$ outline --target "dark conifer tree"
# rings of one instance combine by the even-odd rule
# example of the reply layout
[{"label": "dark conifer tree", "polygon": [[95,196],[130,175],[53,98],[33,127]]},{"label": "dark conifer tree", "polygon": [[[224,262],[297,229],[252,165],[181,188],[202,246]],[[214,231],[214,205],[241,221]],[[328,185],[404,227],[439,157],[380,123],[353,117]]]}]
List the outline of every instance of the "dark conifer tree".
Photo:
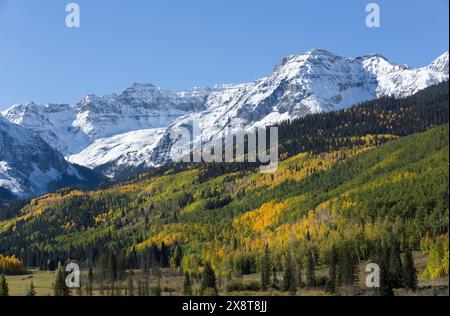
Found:
[{"label": "dark conifer tree", "polygon": [[216,283],[216,277],[213,269],[210,263],[208,261],[205,265],[201,278],[201,293],[202,295],[206,294],[217,295],[218,291]]},{"label": "dark conifer tree", "polygon": [[303,270],[303,262],[301,257],[299,256],[297,260],[297,285],[300,289],[301,288],[303,287],[303,276],[302,278]]},{"label": "dark conifer tree", "polygon": [[266,245],[263,256],[262,255],[261,266],[261,286],[262,290],[267,290],[270,285],[270,254],[268,246]]},{"label": "dark conifer tree", "polygon": [[88,296],[92,296],[93,294],[93,281],[94,277],[92,268],[90,266],[88,273],[88,279],[86,291]]},{"label": "dark conifer tree", "polygon": [[117,263],[117,259],[116,255],[112,252],[110,252],[109,260],[108,261],[109,265],[108,269],[109,273],[109,278],[112,283],[113,283],[117,280],[118,276],[118,271],[117,267],[118,267]]},{"label": "dark conifer tree", "polygon": [[183,294],[186,296],[191,296],[192,294],[192,282],[190,276],[191,275],[187,272],[185,272],[185,275],[183,287]]},{"label": "dark conifer tree", "polygon": [[0,297],[10,296],[9,295],[8,285],[5,277],[3,273],[0,278]]},{"label": "dark conifer tree", "polygon": [[333,245],[333,246],[330,253],[329,266],[329,279],[327,283],[327,290],[332,293],[336,293],[336,289],[338,285],[337,282],[338,256],[338,252],[336,246]]},{"label": "dark conifer tree", "polygon": [[273,278],[272,276],[273,283],[272,281],[272,286],[274,289],[278,289],[279,287],[279,282],[277,274],[277,271],[274,263],[272,266],[272,272]]},{"label": "dark conifer tree", "polygon": [[69,296],[70,292],[69,289],[66,284],[66,274],[61,264],[59,264],[56,273],[56,278],[53,287],[55,296]]},{"label": "dark conifer tree", "polygon": [[160,255],[160,263],[161,267],[168,267],[169,265],[169,251],[167,247],[164,242],[161,244]]},{"label": "dark conifer tree", "polygon": [[339,285],[351,285],[355,283],[357,279],[358,273],[358,269],[359,259],[354,248],[352,244],[347,242],[340,246],[340,253],[338,263],[339,268],[338,269],[338,274],[336,284]]},{"label": "dark conifer tree", "polygon": [[404,269],[403,274],[404,272],[403,279],[403,286],[408,289],[414,291],[417,289],[417,271],[414,265],[414,261],[412,253],[409,249],[406,251],[403,256],[403,265]]},{"label": "dark conifer tree", "polygon": [[173,260],[175,267],[180,267],[182,262],[182,251],[181,247],[177,245],[175,248],[173,258]]},{"label": "dark conifer tree", "polygon": [[397,241],[397,239],[394,239],[394,240],[391,244],[389,256],[389,271],[392,284],[393,288],[401,288],[403,285],[403,269],[401,260],[400,247]]},{"label": "dark conifer tree", "polygon": [[287,292],[288,290],[291,294],[295,294],[296,290],[295,278],[294,273],[292,261],[292,258],[289,252],[286,256],[285,261],[284,273],[282,285],[282,290]]},{"label": "dark conifer tree", "polygon": [[381,247],[380,252],[379,259],[380,257],[380,287],[378,293],[381,296],[391,296],[395,295],[393,290],[394,288],[389,267],[390,255],[390,250],[388,247],[384,246],[385,247]]},{"label": "dark conifer tree", "polygon": [[310,250],[308,254],[306,270],[306,283],[307,287],[314,287],[316,283],[315,270],[315,259],[313,251]]}]

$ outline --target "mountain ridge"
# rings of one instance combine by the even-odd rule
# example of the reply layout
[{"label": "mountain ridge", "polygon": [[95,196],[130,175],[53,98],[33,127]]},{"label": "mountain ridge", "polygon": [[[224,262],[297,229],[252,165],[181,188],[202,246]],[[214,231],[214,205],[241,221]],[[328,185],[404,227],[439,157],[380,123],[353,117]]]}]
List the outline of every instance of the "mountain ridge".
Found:
[{"label": "mountain ridge", "polygon": [[[404,97],[448,79],[448,52],[444,53],[427,66],[416,68],[391,63],[384,56],[377,54],[346,58],[322,49],[312,49],[300,55],[292,55],[285,58],[274,69],[271,75],[249,83],[216,85],[212,88],[195,88],[177,93],[149,84],[136,83],[119,94],[102,96],[88,95],[74,106],[60,105],[60,113],[64,113],[66,120],[57,120],[51,111],[56,105],[40,107],[46,111],[27,111],[25,105],[15,105],[2,113],[6,118],[36,132],[70,161],[87,167],[104,169],[103,173],[111,178],[117,175],[117,169],[142,166],[153,167],[167,161],[174,144],[168,141],[168,135],[180,127],[188,125],[194,119],[198,121],[205,132],[201,142],[208,142],[219,136],[226,126],[233,131],[242,130],[246,131],[314,113],[343,109],[360,102],[386,96]],[[148,141],[135,135],[146,136]],[[29,107],[39,107],[33,103]],[[126,138],[129,142],[124,144]]]}]

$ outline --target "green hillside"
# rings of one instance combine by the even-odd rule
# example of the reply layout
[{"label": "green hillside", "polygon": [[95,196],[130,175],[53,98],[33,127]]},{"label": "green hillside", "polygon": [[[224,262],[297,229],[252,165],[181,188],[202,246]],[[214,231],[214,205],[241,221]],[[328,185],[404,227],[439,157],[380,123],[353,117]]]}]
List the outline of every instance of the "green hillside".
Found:
[{"label": "green hillside", "polygon": [[199,181],[202,171],[195,169],[121,187],[87,193],[76,191],[56,193],[34,200],[22,210],[20,216],[1,222],[2,253],[13,254],[28,259],[28,253],[41,251],[59,258],[88,259],[105,249],[141,249],[152,244],[182,247],[186,266],[194,267],[206,259],[218,265],[226,258],[257,253],[266,243],[281,253],[295,243],[302,243],[308,234],[308,243],[323,250],[317,254],[324,254],[331,245],[344,239],[358,239],[357,249],[360,256],[366,256],[371,243],[380,238],[388,238],[395,234],[405,247],[419,247],[421,239],[426,235],[435,236],[448,233],[448,124],[424,133],[394,141],[373,150],[369,147],[318,154],[301,154],[284,161],[274,175],[230,173],[204,182]]},{"label": "green hillside", "polygon": [[[313,284],[333,289],[337,285],[354,283],[360,261],[375,260],[393,277],[386,281],[393,287],[401,287],[403,278],[401,254],[407,257],[412,250],[430,253],[430,262],[420,277],[429,278],[448,274],[449,156],[448,124],[435,127],[445,112],[436,108],[428,118],[428,123],[417,128],[428,131],[408,136],[415,129],[411,119],[410,132],[389,131],[384,127],[371,133],[360,130],[340,144],[343,135],[330,135],[318,143],[311,142],[309,151],[293,150],[289,139],[296,139],[293,135],[283,138],[284,158],[275,174],[260,174],[249,166],[235,169],[220,165],[190,165],[143,174],[90,192],[66,189],[33,200],[26,205],[20,204],[0,218],[0,254],[19,257],[27,266],[53,270],[59,261],[76,260],[85,267],[94,266],[103,271],[118,269],[113,278],[122,278],[127,269],[181,268],[195,275],[209,262],[216,272],[231,278],[254,273],[298,271],[297,283]],[[367,104],[339,113],[322,115],[332,121],[339,117],[359,115]],[[329,275],[320,279],[315,278],[314,271],[317,266],[330,268]],[[378,120],[370,124],[381,124],[387,117],[373,110]],[[306,123],[307,119],[300,122],[289,122],[290,128]],[[448,105],[440,104],[448,112]],[[323,148],[324,143],[332,144]]]}]

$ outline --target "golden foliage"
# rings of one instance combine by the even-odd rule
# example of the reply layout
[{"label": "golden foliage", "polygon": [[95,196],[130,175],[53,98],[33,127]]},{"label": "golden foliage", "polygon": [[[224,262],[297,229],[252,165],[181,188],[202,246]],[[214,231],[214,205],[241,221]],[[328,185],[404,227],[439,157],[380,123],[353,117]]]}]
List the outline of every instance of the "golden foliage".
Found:
[{"label": "golden foliage", "polygon": [[445,276],[448,276],[449,272],[449,234],[445,235],[438,236],[434,241],[428,237],[425,237],[422,241],[422,250],[425,252],[429,252],[429,259],[425,268],[421,273],[420,276],[421,279],[434,279]]},{"label": "golden foliage", "polygon": [[136,249],[140,250],[144,249],[152,244],[163,244],[170,245],[175,243],[179,243],[183,244],[188,243],[194,239],[196,239],[200,236],[206,236],[208,233],[208,229],[204,225],[198,224],[189,224],[175,223],[163,226],[162,231],[158,234],[146,240],[141,243],[137,244]]},{"label": "golden foliage", "polygon": [[271,202],[263,204],[260,208],[254,211],[248,212],[241,216],[233,220],[233,227],[239,231],[251,231],[256,233],[260,233],[278,224],[279,218],[285,208],[283,203],[276,203],[272,201]]},{"label": "golden foliage", "polygon": [[26,273],[26,270],[23,265],[23,262],[14,256],[10,257],[8,256],[4,256],[0,255],[0,273],[9,274],[22,274]]}]

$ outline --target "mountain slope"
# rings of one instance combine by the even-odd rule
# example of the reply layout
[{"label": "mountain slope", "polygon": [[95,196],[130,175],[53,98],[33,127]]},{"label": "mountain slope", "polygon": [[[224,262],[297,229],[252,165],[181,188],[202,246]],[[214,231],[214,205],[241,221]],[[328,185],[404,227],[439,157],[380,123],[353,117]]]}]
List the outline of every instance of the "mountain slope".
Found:
[{"label": "mountain slope", "polygon": [[[91,95],[86,97],[66,115],[64,122],[56,121],[48,114],[36,117],[35,111],[28,110],[26,105],[15,106],[4,112],[5,118],[38,132],[42,137],[65,155],[69,161],[92,168],[97,168],[109,176],[119,175],[122,169],[149,167],[170,162],[170,153],[174,144],[168,137],[181,126],[189,126],[192,120],[196,120],[204,132],[199,142],[206,143],[219,136],[229,127],[232,132],[252,129],[311,114],[342,109],[361,102],[383,96],[406,97],[430,86],[449,79],[447,51],[428,66],[416,68],[390,63],[384,56],[374,55],[352,58],[345,58],[321,49],[314,49],[299,55],[287,57],[274,69],[272,75],[247,84],[229,85],[218,85],[213,88],[196,88],[190,91],[175,93],[161,89],[149,84],[135,84],[120,94],[101,97]],[[146,139],[138,141],[140,150],[129,133],[147,129]],[[111,155],[104,153],[115,148],[122,148]],[[161,129],[166,129],[165,135],[160,136]],[[131,144],[122,144],[127,138]],[[61,112],[68,108],[61,105]]]},{"label": "mountain slope", "polygon": [[[334,243],[350,242],[360,258],[366,258],[375,244],[395,236],[404,248],[418,248],[424,236],[433,238],[448,232],[448,124],[425,132],[393,141],[376,148],[369,143],[360,147],[316,154],[302,153],[283,161],[275,174],[267,175],[250,172],[235,172],[207,179],[202,178],[202,168],[162,176],[100,191],[85,193],[75,191],[48,195],[33,201],[22,209],[19,216],[0,222],[0,253],[19,255],[33,265],[42,265],[36,259],[56,261],[60,259],[97,260],[106,249],[125,250],[132,256],[132,249],[141,251],[153,246],[164,247],[172,256],[176,247],[182,247],[183,259],[181,263],[186,270],[195,270],[208,260],[225,273],[239,273],[239,263],[243,260],[249,264],[248,271],[256,271],[255,259],[267,244],[277,261],[281,259],[287,250],[298,251],[314,250],[319,261],[326,260],[327,252]],[[48,255],[44,249],[52,249]]]},{"label": "mountain slope", "polygon": [[[331,243],[353,240],[361,258],[367,256],[370,247],[381,238],[389,238],[394,230],[405,247],[419,248],[423,236],[435,237],[448,232],[448,125],[432,128],[448,123],[448,82],[427,89],[403,99],[385,97],[340,111],[316,114],[279,125],[281,162],[275,174],[259,174],[257,166],[242,164],[179,164],[156,169],[121,182],[116,181],[93,192],[66,190],[35,199],[26,205],[15,206],[0,215],[0,253],[19,256],[32,266],[48,267],[49,261],[53,266],[60,259],[99,260],[98,254],[107,253],[107,249],[123,250],[132,256],[131,249],[143,250],[155,244],[161,249],[163,241],[168,254],[173,254],[176,247],[182,247],[184,268],[195,269],[206,259],[223,269],[229,269],[229,260],[252,260],[268,242],[273,252],[283,252],[289,245],[288,240],[303,246],[308,233],[312,241],[305,244],[315,247],[319,258],[326,258],[327,250]],[[402,137],[427,130],[425,133]]]},{"label": "mountain slope", "polygon": [[274,70],[271,76],[246,85],[228,86],[219,91],[211,93],[206,104],[207,110],[189,117],[175,124],[174,129],[180,125],[187,125],[193,119],[197,121],[205,133],[204,137],[206,141],[219,135],[229,127],[234,131],[247,130],[260,126],[267,126],[284,120],[302,117],[308,114],[330,111],[345,108],[363,101],[369,100],[384,96],[404,97],[415,93],[431,85],[439,83],[448,79],[448,69],[441,69],[444,64],[448,65],[448,53],[444,54],[429,66],[417,69],[392,64],[385,58],[379,55],[372,55],[355,58],[344,58],[320,49],[315,49],[298,56],[293,56],[286,58]]},{"label": "mountain slope", "polygon": [[96,170],[107,176],[112,178],[132,166],[135,171],[140,167],[143,169],[157,166],[152,159],[152,152],[160,139],[164,134],[165,128],[156,128],[154,129],[146,129],[134,131],[107,138],[98,139],[91,145],[79,153],[74,155],[70,156],[70,160],[76,162],[84,162],[89,161],[88,166],[96,167]]},{"label": "mountain slope", "polygon": [[6,200],[19,197],[23,198],[35,196],[43,194],[51,190],[65,186],[87,184],[91,181],[93,182],[88,186],[98,184],[101,177],[90,171],[78,166],[73,165],[67,162],[61,154],[51,147],[43,140],[32,132],[18,125],[12,123],[0,116],[0,186],[4,192],[2,195],[6,196],[8,191],[11,195]]}]

